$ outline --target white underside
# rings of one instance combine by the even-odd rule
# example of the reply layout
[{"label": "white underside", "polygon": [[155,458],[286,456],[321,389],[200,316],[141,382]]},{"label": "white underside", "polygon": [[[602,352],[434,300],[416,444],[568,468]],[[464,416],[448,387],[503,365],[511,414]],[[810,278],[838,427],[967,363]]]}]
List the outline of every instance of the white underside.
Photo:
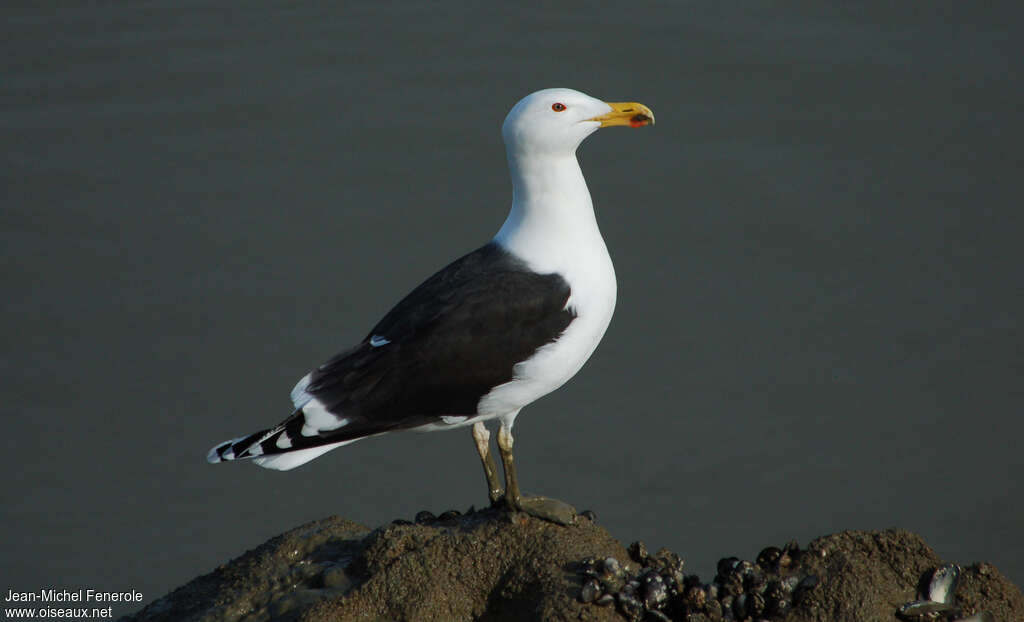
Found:
[{"label": "white underside", "polygon": [[336,448],[355,442],[354,440],[349,440],[307,449],[292,451],[284,453],[259,456],[252,459],[254,463],[262,467],[277,470],[289,470],[306,463]]},{"label": "white underside", "polygon": [[441,421],[423,425],[413,428],[409,428],[413,431],[424,432],[444,431],[470,426],[480,421],[484,421],[495,418],[493,416],[489,417],[478,415],[472,417],[462,416],[442,416]]}]

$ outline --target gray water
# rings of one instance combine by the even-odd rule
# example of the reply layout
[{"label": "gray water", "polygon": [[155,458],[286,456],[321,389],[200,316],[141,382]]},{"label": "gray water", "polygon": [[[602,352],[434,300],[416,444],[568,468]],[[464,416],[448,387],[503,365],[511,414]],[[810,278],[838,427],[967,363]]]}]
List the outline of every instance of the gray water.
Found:
[{"label": "gray water", "polygon": [[289,413],[288,390],[309,368],[358,339],[410,288],[454,257],[485,242],[503,222],[511,197],[498,127],[511,104],[534,89],[566,85],[605,99],[642,101],[657,113],[657,127],[599,131],[579,151],[621,287],[616,317],[595,356],[568,386],[524,410],[516,425],[523,487],[591,508],[618,539],[678,550],[691,571],[710,579],[717,558],[847,529],[907,528],[922,534],[944,559],[993,562],[1019,585],[1024,583],[1022,258],[1021,15],[972,3],[792,3],[637,2],[611,8],[573,1],[542,10],[416,3],[349,5],[255,2],[237,10],[191,2],[110,2],[4,8],[0,50],[0,198],[2,489],[0,589],[86,588],[142,591],[146,602],[291,526],[334,513],[370,525],[485,502],[485,488],[468,432],[392,435],[355,444],[283,475],[242,464],[210,466],[202,458],[211,444],[275,423]]}]

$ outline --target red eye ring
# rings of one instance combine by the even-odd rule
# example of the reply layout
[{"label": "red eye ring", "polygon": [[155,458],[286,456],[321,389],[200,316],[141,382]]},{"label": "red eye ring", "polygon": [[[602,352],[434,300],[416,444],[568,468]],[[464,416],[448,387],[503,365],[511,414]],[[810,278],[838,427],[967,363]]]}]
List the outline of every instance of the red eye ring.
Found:
[{"label": "red eye ring", "polygon": [[551,107],[553,111],[560,112],[566,110],[566,106],[559,102],[555,102]]}]

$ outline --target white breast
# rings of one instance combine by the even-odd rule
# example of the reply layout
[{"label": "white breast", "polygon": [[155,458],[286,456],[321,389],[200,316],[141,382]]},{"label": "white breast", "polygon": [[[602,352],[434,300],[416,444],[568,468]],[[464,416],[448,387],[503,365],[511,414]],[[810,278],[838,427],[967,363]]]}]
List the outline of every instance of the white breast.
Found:
[{"label": "white breast", "polygon": [[609,325],[616,302],[616,283],[614,269],[605,245],[595,227],[593,231],[596,235],[561,246],[564,252],[556,255],[540,253],[527,258],[513,245],[509,250],[524,260],[531,269],[540,273],[559,273],[569,284],[571,292],[567,305],[577,316],[557,340],[540,348],[533,356],[515,366],[513,380],[498,386],[482,398],[478,405],[478,412],[486,418],[499,417],[511,421],[521,408],[560,387],[576,374],[593,353]]}]

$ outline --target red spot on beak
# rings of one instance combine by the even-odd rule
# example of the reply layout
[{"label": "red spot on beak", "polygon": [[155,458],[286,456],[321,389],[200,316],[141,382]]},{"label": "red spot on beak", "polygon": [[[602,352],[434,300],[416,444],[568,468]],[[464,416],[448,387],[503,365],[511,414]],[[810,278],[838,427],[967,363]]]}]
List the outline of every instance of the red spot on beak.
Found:
[{"label": "red spot on beak", "polygon": [[629,123],[631,127],[636,128],[652,124],[652,118],[642,113],[641,114],[637,114],[630,118]]}]

